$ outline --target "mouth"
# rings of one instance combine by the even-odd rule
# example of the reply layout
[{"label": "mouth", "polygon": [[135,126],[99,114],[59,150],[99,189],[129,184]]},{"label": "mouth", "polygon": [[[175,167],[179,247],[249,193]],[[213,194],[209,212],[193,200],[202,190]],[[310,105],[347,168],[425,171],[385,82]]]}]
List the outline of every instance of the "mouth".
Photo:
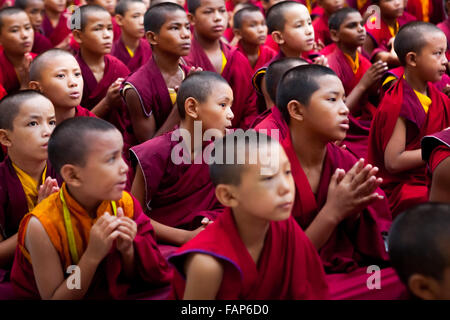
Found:
[{"label": "mouth", "polygon": [[190,50],[191,44],[189,43],[185,43],[181,45],[181,48],[184,50]]},{"label": "mouth", "polygon": [[122,181],[116,184],[117,187],[123,190],[124,189],[125,189],[127,181],[128,180],[123,180],[125,181]]},{"label": "mouth", "polygon": [[102,45],[104,46],[104,47],[108,49],[111,49],[112,47],[112,43],[106,43]]},{"label": "mouth", "polygon": [[81,97],[81,93],[79,92],[73,92],[68,95],[73,99],[79,99]]},{"label": "mouth", "polygon": [[347,119],[342,121],[341,121],[339,125],[340,127],[341,128],[347,130],[349,129],[349,120]]},{"label": "mouth", "polygon": [[290,210],[292,208],[293,202],[291,201],[287,202],[285,202],[281,204],[280,203],[277,207],[284,210]]},{"label": "mouth", "polygon": [[27,41],[23,43],[22,46],[27,48],[30,47],[31,47],[31,42]]},{"label": "mouth", "polygon": [[216,26],[215,26],[211,29],[215,32],[222,32],[224,29],[224,27],[220,25]]},{"label": "mouth", "polygon": [[41,146],[41,147],[45,149],[49,148],[48,147],[48,143],[46,143]]},{"label": "mouth", "polygon": [[306,40],[306,44],[310,46],[314,45],[315,40],[313,39],[315,38],[311,38],[311,39]]}]

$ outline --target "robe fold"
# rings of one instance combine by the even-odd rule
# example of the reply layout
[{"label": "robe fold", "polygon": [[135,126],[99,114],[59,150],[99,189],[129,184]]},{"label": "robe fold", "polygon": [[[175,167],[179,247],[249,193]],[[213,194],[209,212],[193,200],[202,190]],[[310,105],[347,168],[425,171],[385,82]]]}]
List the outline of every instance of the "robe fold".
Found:
[{"label": "robe fold", "polygon": [[[271,48],[265,45],[261,45],[259,49],[259,54],[258,58],[254,67],[250,67],[252,68],[252,74],[254,74],[257,70],[266,65],[266,63],[272,59],[273,57],[277,55],[277,52]],[[248,58],[242,46],[241,42],[239,42],[237,46],[238,50],[248,59]]]},{"label": "robe fold", "polygon": [[[20,84],[19,79],[15,70],[14,66],[7,57],[3,49],[0,52],[0,82],[4,89],[7,93],[11,93],[20,89]],[[33,53],[29,53],[33,59],[37,56]]]},{"label": "robe fold", "polygon": [[49,39],[53,46],[60,44],[71,32],[68,26],[68,19],[65,13],[61,13],[60,18],[56,27],[53,27],[47,15],[44,15],[43,19],[42,24],[43,35]]},{"label": "robe fold", "polygon": [[[171,281],[172,271],[158,249],[154,237],[154,231],[149,219],[143,213],[139,204],[128,192],[123,192],[122,198],[116,202],[118,207],[123,207],[124,215],[134,220],[137,225],[137,233],[133,243],[135,264],[134,278],[130,280],[126,279],[124,274],[121,255],[118,250],[113,247],[98,266],[84,299],[125,299],[139,292],[143,292],[167,285]],[[29,220],[32,216],[38,219],[43,226],[58,254],[64,274],[67,267],[74,264],[71,257],[63,215],[62,204],[59,193],[55,193],[39,204],[32,212],[25,216],[20,225],[18,243],[11,276],[11,280],[16,293],[22,298],[39,299],[39,294],[34,276],[32,263],[28,252],[25,246],[25,237]],[[112,212],[111,201],[103,201],[97,209],[97,217],[94,219],[72,198],[63,184],[64,195],[71,217],[76,246],[80,258],[87,248],[89,240],[89,234],[92,226],[105,211]]]},{"label": "robe fold", "polygon": [[315,248],[303,232],[292,218],[281,221],[271,222],[269,227],[258,263],[256,264],[250,255],[239,234],[231,209],[227,208],[225,212],[211,225],[209,226],[196,237],[183,246],[168,260],[174,264],[177,270],[174,274],[173,287],[173,298],[183,299],[185,285],[184,264],[186,257],[191,253],[200,253],[210,255],[220,261],[224,269],[222,283],[215,299],[239,300],[322,299],[328,299],[328,286],[325,280],[325,275]]},{"label": "robe fold", "polygon": [[[256,101],[257,96],[252,86],[251,79],[253,73],[248,61],[243,54],[239,52],[237,48],[228,45],[221,41],[221,49],[226,58],[227,62],[225,67],[221,75],[225,78],[233,90],[234,98],[232,108],[234,115],[232,122],[233,128],[237,128],[248,129],[258,114],[257,110]],[[207,55],[195,37],[192,37],[191,48],[189,55],[185,57],[185,61],[192,66],[200,67],[204,70],[209,71],[216,72]]]},{"label": "robe fold", "polygon": [[317,42],[320,40],[326,46],[327,46],[333,43],[330,33],[328,25],[328,21],[329,17],[324,13],[315,19],[314,18],[313,25],[315,37],[315,41]]},{"label": "robe fold", "polygon": [[32,52],[36,54],[40,54],[44,52],[53,48],[54,46],[49,39],[48,39],[43,35],[40,33],[36,31],[34,31],[34,39],[33,46],[31,52]]},{"label": "robe fold", "polygon": [[[408,0],[405,10],[406,11],[413,16],[419,21],[432,22],[430,23],[437,24],[445,19],[445,14],[444,1],[426,0]],[[424,4],[426,9],[424,13]]]},{"label": "robe fold", "polygon": [[450,130],[446,129],[442,131],[431,135],[426,136],[421,140],[422,156],[423,160],[427,162],[430,169],[431,173],[434,172],[435,168],[445,159],[450,156]]},{"label": "robe fold", "polygon": [[77,106],[75,110],[75,117],[97,117],[96,115],[87,109],[82,107],[83,106]]},{"label": "robe fold", "polygon": [[134,72],[147,62],[152,55],[152,51],[149,43],[144,39],[140,39],[139,45],[136,49],[133,57],[131,57],[121,38],[120,38],[114,42],[111,52],[111,55],[114,56],[125,64],[131,72]]},{"label": "robe fold", "polygon": [[145,201],[150,218],[168,226],[192,230],[201,226],[201,220],[206,217],[213,221],[222,210],[223,206],[216,200],[215,190],[209,175],[209,168],[206,163],[196,164],[187,163],[175,164],[172,160],[172,153],[177,151],[173,148],[181,146],[177,139],[171,140],[177,133],[173,131],[151,139],[130,149],[131,157],[134,163],[139,165],[144,175],[145,189]]},{"label": "robe fold", "polygon": [[407,126],[405,151],[420,149],[420,142],[423,136],[438,132],[450,126],[450,101],[447,96],[436,89],[434,85],[428,83],[428,95],[432,102],[426,114],[416,94],[404,79],[400,78],[395,84],[385,95],[379,106],[376,114],[372,122],[369,138],[368,157],[369,162],[381,169],[378,174],[383,180],[382,187],[388,197],[393,217],[413,206],[427,201],[429,179],[426,173],[426,165],[395,174],[389,173],[384,165],[384,157],[387,144],[390,140],[399,116],[406,120]]}]

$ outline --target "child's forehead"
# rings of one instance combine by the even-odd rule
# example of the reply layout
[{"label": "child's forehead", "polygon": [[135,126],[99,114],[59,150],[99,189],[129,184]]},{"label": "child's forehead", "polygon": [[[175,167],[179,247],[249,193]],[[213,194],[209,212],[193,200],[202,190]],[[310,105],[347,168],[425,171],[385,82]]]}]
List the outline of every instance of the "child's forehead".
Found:
[{"label": "child's forehead", "polygon": [[11,14],[6,14],[2,16],[2,23],[4,26],[7,25],[20,24],[24,22],[29,22],[29,18],[25,11],[21,11]]},{"label": "child's forehead", "polygon": [[26,7],[37,6],[42,7],[40,6],[44,6],[44,1],[42,0],[28,0],[26,3]]},{"label": "child's forehead", "polygon": [[64,54],[60,53],[62,54],[57,54],[47,58],[40,62],[42,63],[41,68],[41,76],[47,76],[45,75],[51,76],[50,72],[52,71],[56,71],[60,69],[68,69],[79,68],[79,65],[75,58],[70,54]]},{"label": "child's forehead", "polygon": [[[140,1],[129,1],[129,2],[126,7],[125,12],[125,14],[130,13],[133,11],[141,10],[146,11],[146,7],[144,3]],[[126,0],[121,0],[124,1]]]},{"label": "child's forehead", "polygon": [[305,20],[310,19],[310,15],[306,7],[300,4],[294,4],[284,9],[282,14],[284,18],[288,23],[288,21],[301,20]]},{"label": "child's forehead", "polygon": [[200,0],[200,8],[206,7],[210,7],[213,8],[225,6],[225,0]]},{"label": "child's forehead", "polygon": [[109,13],[104,11],[91,11],[93,12],[88,12],[86,15],[86,26],[99,23],[106,24],[110,24],[113,22]]},{"label": "child's forehead", "polygon": [[422,36],[424,40],[421,49],[431,49],[435,48],[440,47],[447,44],[447,40],[445,35],[443,32],[437,31],[431,31],[433,32],[428,31],[424,31],[422,35]]},{"label": "child's forehead", "polygon": [[39,96],[35,96],[25,100],[19,106],[19,110],[15,120],[27,119],[33,116],[54,116],[54,109],[52,103],[47,99],[43,97]]},{"label": "child's forehead", "polygon": [[362,21],[363,19],[360,13],[358,12],[349,12],[345,17],[342,22],[341,26],[346,24],[350,22],[357,21]]},{"label": "child's forehead", "polygon": [[261,11],[257,10],[249,11],[247,10],[242,13],[242,21],[245,22],[251,20],[263,20],[265,19]]},{"label": "child's forehead", "polygon": [[164,12],[164,15],[165,19],[164,24],[169,24],[175,22],[184,21],[188,21],[188,19],[187,15],[185,11],[180,9],[181,10],[168,11]]}]

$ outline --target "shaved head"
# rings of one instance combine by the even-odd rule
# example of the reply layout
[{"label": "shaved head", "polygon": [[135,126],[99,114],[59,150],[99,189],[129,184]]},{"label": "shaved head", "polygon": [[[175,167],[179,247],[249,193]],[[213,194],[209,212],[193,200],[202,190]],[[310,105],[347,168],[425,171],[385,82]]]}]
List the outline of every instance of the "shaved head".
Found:
[{"label": "shaved head", "polygon": [[42,73],[47,67],[50,64],[54,61],[54,58],[63,55],[69,57],[74,58],[72,54],[67,51],[60,49],[51,49],[36,57],[31,63],[30,66],[29,77],[30,81],[40,81]]}]

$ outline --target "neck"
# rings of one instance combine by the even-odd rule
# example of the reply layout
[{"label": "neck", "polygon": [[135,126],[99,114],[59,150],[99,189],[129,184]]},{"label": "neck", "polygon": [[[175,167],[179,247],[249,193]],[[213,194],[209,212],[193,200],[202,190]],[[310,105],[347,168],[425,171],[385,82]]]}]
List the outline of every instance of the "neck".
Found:
[{"label": "neck", "polygon": [[351,47],[349,47],[339,42],[338,41],[337,45],[340,50],[344,53],[348,55],[354,60],[356,59],[357,52],[357,48]]},{"label": "neck", "polygon": [[180,56],[166,54],[166,53],[159,52],[159,51],[156,47],[153,51],[153,58],[155,62],[158,66],[160,70],[167,74],[174,75],[178,73],[179,69],[180,60]]},{"label": "neck", "polygon": [[97,216],[97,209],[99,205],[103,202],[96,199],[90,199],[90,197],[84,193],[83,192],[82,190],[72,186],[69,186],[67,183],[66,186],[68,192],[73,199],[88,213],[91,218],[96,218]]},{"label": "neck", "polygon": [[26,59],[25,56],[25,54],[21,55],[12,55],[11,53],[7,52],[4,49],[4,53],[7,58],[12,64],[15,68],[22,66],[23,66]]},{"label": "neck", "polygon": [[294,147],[295,152],[302,166],[308,168],[315,167],[320,165],[321,166],[325,157],[326,153],[326,146],[327,142],[322,141],[316,137],[318,136],[311,133],[303,128],[299,126],[294,125],[290,122],[289,126],[292,143]]},{"label": "neck", "polygon": [[55,106],[55,113],[56,123],[59,124],[63,121],[67,119],[75,117],[76,112],[76,108],[74,107],[69,108],[65,107],[60,108]]},{"label": "neck", "polygon": [[298,58],[302,56],[302,52],[297,52],[283,45],[279,45],[280,49],[286,57],[289,57]]},{"label": "neck", "polygon": [[206,51],[210,51],[219,50],[220,48],[220,38],[213,40],[206,38],[194,31],[194,35],[196,39],[199,43],[202,48]]},{"label": "neck", "polygon": [[124,45],[130,49],[134,52],[138,47],[140,42],[140,38],[137,38],[129,35],[122,31],[121,36],[121,40],[123,41]]},{"label": "neck", "polygon": [[382,15],[382,20],[389,26],[392,28],[395,28],[397,23],[397,18],[391,18],[383,16]]},{"label": "neck", "polygon": [[257,55],[259,51],[260,45],[255,45],[241,40],[240,43],[245,53],[250,56]]},{"label": "neck", "polygon": [[[194,121],[191,121],[191,119],[186,117],[185,119],[181,120],[180,125],[180,131],[183,138],[183,142],[187,145],[190,151],[190,155],[191,163],[193,163],[197,155],[203,151],[203,141],[201,137],[203,133],[200,129],[197,133],[194,125]],[[196,136],[201,134],[200,138]]]},{"label": "neck", "polygon": [[427,95],[427,82],[422,80],[414,71],[407,68],[405,68],[405,78],[408,84],[415,90],[425,95]]},{"label": "neck", "polygon": [[80,47],[80,53],[82,58],[89,67],[91,68],[93,67],[102,65],[104,62],[104,55],[102,54],[92,53],[94,52],[89,51],[82,47]]},{"label": "neck", "polygon": [[9,149],[8,151],[8,155],[12,162],[23,171],[33,178],[36,181],[40,182],[40,179],[45,168],[47,162],[46,160],[26,159],[21,159],[15,155],[15,153],[13,150]]},{"label": "neck", "polygon": [[48,18],[48,19],[52,21],[59,20],[61,13],[56,11],[51,10],[46,8],[45,10],[45,14]]}]

